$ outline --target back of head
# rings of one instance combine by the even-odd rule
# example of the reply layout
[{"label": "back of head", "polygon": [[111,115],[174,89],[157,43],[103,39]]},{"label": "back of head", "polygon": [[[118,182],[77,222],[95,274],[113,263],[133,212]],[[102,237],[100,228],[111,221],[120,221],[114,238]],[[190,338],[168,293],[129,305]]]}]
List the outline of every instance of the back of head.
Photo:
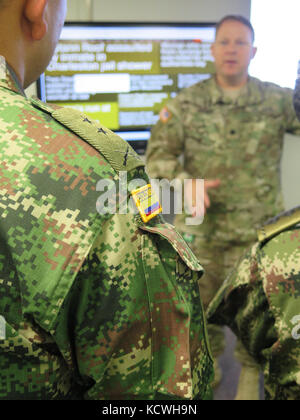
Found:
[{"label": "back of head", "polygon": [[6,61],[15,72],[23,88],[27,87],[36,80],[45,69],[50,61],[56,47],[65,18],[67,10],[67,0],[0,0],[0,26],[2,30],[0,38],[0,55],[4,57]]}]

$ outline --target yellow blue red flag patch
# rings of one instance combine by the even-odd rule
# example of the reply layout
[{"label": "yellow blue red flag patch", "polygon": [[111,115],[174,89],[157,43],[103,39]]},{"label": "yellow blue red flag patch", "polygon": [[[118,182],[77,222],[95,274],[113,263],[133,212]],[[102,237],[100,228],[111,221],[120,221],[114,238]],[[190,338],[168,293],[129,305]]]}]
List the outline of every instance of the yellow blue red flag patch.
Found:
[{"label": "yellow blue red flag patch", "polygon": [[141,216],[142,220],[146,223],[153,218],[162,212],[162,208],[156,194],[150,184],[142,187],[131,192],[131,194],[138,209]]}]

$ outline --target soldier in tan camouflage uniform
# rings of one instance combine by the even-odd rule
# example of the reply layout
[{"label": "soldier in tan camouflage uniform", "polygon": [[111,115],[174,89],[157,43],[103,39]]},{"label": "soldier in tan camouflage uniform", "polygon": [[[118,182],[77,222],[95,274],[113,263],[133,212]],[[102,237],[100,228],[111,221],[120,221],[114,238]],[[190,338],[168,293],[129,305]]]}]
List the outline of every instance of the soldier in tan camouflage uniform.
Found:
[{"label": "soldier in tan camouflage uniform", "polygon": [[[204,399],[211,398],[210,384],[212,373],[212,364],[198,285],[202,272],[200,264],[177,232],[152,210],[152,205],[136,214],[117,211],[132,195],[142,197],[141,188],[136,192],[115,190],[110,199],[118,203],[115,213],[100,211],[99,200],[101,182],[109,180],[111,186],[118,182],[122,173],[126,172],[129,182],[138,178],[145,183],[149,183],[142,161],[125,142],[105,128],[75,111],[46,105],[38,100],[26,98],[23,91],[47,66],[57,42],[66,12],[66,0],[0,0],[0,154],[1,158],[0,203],[0,399]],[[143,221],[145,215],[152,220]]]},{"label": "soldier in tan camouflage uniform", "polygon": [[[147,153],[147,165],[150,176],[156,178],[205,179],[206,191],[204,199],[206,210],[204,223],[197,227],[185,225],[185,215],[176,216],[175,225],[181,232],[205,267],[206,274],[201,281],[201,292],[206,308],[226,276],[245,248],[255,241],[255,231],[265,220],[283,210],[280,186],[279,168],[285,131],[300,135],[300,126],[293,109],[291,90],[281,88],[273,84],[263,82],[248,76],[248,67],[257,50],[253,47],[254,33],[249,22],[240,17],[230,16],[220,22],[217,28],[216,39],[212,49],[216,65],[216,75],[208,80],[197,84],[183,91],[162,111],[160,120],[153,130]],[[209,329],[213,353],[216,358],[222,353],[224,346],[222,329],[211,325]],[[238,359],[253,372],[255,366],[240,349]],[[258,388],[256,384],[250,393],[258,397]],[[257,383],[258,371],[257,369],[252,383]],[[178,158],[183,155],[183,165]]]}]

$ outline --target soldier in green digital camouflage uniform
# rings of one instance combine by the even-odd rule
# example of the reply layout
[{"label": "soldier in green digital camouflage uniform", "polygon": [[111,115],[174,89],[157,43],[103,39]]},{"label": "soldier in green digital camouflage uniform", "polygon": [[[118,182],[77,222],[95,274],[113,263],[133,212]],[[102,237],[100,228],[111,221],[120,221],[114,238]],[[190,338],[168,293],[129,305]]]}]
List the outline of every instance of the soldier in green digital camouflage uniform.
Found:
[{"label": "soldier in green digital camouflage uniform", "polygon": [[[1,158],[0,217],[0,399],[207,399],[211,397],[210,384],[212,373],[212,364],[197,281],[202,273],[202,267],[177,232],[158,215],[146,223],[139,214],[100,211],[99,200],[101,181],[118,182],[121,173],[127,172],[128,182],[137,178],[148,182],[143,163],[124,141],[105,128],[73,110],[48,106],[37,100],[25,98],[23,89],[36,79],[48,64],[58,39],[66,10],[66,0],[0,0],[0,152]],[[117,190],[110,200],[118,198],[118,207],[131,196]]]},{"label": "soldier in green digital camouflage uniform", "polygon": [[[216,75],[209,79],[184,90],[162,110],[160,120],[153,130],[147,153],[147,166],[150,176],[154,178],[205,179],[206,192],[204,199],[206,210],[204,223],[198,227],[185,225],[185,215],[176,215],[175,224],[203,264],[206,273],[201,280],[201,294],[206,308],[229,271],[243,252],[255,239],[255,231],[264,221],[283,210],[280,186],[279,167],[285,131],[300,135],[300,125],[296,118],[292,103],[292,91],[248,76],[248,67],[257,50],[253,47],[254,31],[249,22],[241,17],[230,16],[223,19],[217,27],[216,39],[212,49],[216,67]],[[209,329],[213,354],[217,358],[223,351],[224,346],[223,333],[220,328],[212,325]],[[255,366],[241,348],[238,352],[238,359],[253,372]],[[258,385],[250,391],[258,396]],[[256,373],[253,383],[258,384],[258,369]],[[183,154],[183,163],[178,158]]]},{"label": "soldier in green digital camouflage uniform", "polygon": [[[265,382],[265,395],[267,399],[278,400],[300,400],[300,228],[300,207],[271,219],[258,232],[258,241],[245,256],[223,285],[209,307],[207,315],[210,321],[230,326],[241,339],[249,352],[263,368]],[[300,121],[300,74],[294,92],[294,105],[297,116]],[[247,380],[242,371],[242,384],[239,399],[248,399],[247,390]]]}]

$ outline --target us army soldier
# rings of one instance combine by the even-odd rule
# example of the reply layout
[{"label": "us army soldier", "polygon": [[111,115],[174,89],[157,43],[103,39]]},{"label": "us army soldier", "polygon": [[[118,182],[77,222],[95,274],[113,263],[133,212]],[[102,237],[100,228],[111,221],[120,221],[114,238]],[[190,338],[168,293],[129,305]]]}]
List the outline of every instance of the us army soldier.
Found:
[{"label": "us army soldier", "polygon": [[[254,31],[249,21],[241,16],[226,16],[217,26],[216,38],[212,48],[217,73],[209,79],[184,90],[162,110],[160,120],[153,130],[147,153],[147,165],[150,176],[154,178],[205,179],[206,193],[204,199],[206,210],[204,224],[197,226],[186,226],[185,221],[186,215],[176,215],[175,225],[187,240],[205,268],[206,273],[201,280],[201,294],[206,308],[224,280],[244,251],[248,247],[255,241],[255,232],[264,221],[283,210],[278,171],[285,132],[300,134],[300,125],[296,118],[292,103],[292,91],[248,76],[248,68],[257,51],[254,45]],[[224,346],[222,330],[212,324],[209,328],[213,354],[216,358],[223,352]],[[239,351],[239,362],[253,370],[250,360],[246,360],[243,352]],[[183,165],[179,159],[182,154],[184,158]],[[252,391],[258,395],[258,386]]]},{"label": "us army soldier", "polygon": [[[239,265],[227,279],[208,309],[208,317],[213,322],[229,325],[241,339],[249,352],[263,368],[265,379],[265,393],[267,399],[278,400],[300,400],[300,283],[300,232],[299,228],[300,218],[300,207],[291,211],[284,213],[273,219],[258,231],[258,241],[241,261]],[[300,85],[298,76],[293,101],[297,116],[300,121]],[[239,399],[247,399],[247,389],[246,378],[242,375],[242,383],[240,389]]]},{"label": "us army soldier", "polygon": [[66,12],[66,0],[0,0],[0,128],[1,132],[0,151],[1,160],[0,197],[0,308],[1,324],[0,351],[0,399],[207,399],[211,397],[210,387],[212,364],[197,282],[202,273],[202,268],[179,234],[158,215],[148,213],[147,223],[142,220],[143,213],[129,214],[96,212],[98,182],[102,180],[118,181],[120,172],[126,170],[129,182],[138,178],[148,182],[143,163],[124,141],[105,128],[73,110],[49,106],[37,100],[25,98],[23,89],[33,82],[48,65],[59,37]]}]

